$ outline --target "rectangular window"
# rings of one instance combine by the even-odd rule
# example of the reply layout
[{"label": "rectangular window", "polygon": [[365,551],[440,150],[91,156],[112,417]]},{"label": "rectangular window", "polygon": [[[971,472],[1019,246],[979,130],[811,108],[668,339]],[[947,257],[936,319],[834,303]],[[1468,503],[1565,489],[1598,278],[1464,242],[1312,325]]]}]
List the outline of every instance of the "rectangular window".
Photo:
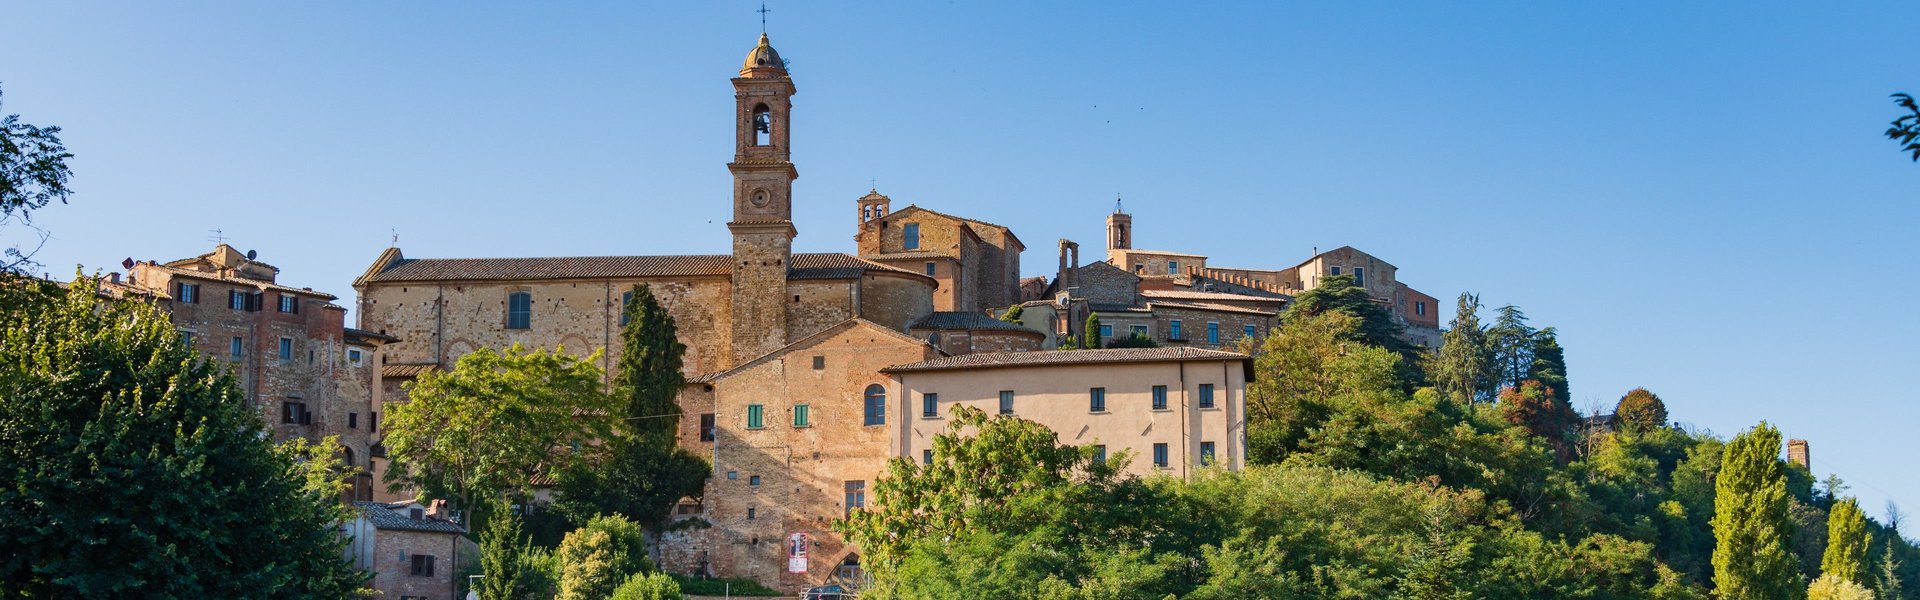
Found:
[{"label": "rectangular window", "polygon": [[1214,385],[1209,383],[1199,384],[1199,389],[1198,408],[1214,408]]},{"label": "rectangular window", "polygon": [[1426,301],[1417,301],[1415,304],[1415,314],[1423,317],[1426,313]]},{"label": "rectangular window", "polygon": [[1090,388],[1090,412],[1100,413],[1106,411],[1105,388],[1101,387]]},{"label": "rectangular window", "polygon": [[1105,464],[1107,457],[1107,449],[1105,445],[1094,445],[1094,455],[1093,460],[1095,464]]},{"label": "rectangular window", "polygon": [[747,406],[747,420],[746,427],[750,429],[758,429],[763,427],[763,406],[759,404],[752,404]]},{"label": "rectangular window", "polygon": [[919,224],[915,223],[908,223],[903,226],[904,249],[909,250],[915,250],[920,247],[919,228]]},{"label": "rectangular window", "polygon": [[705,442],[715,441],[716,415],[712,413],[700,414],[700,427],[699,440]]},{"label": "rectangular window", "polygon": [[348,427],[351,429],[357,429],[357,413],[353,412],[349,412]]},{"label": "rectangular window", "polygon": [[1166,468],[1169,466],[1168,447],[1167,443],[1155,443],[1153,446],[1153,463],[1156,468]]},{"label": "rectangular window", "polygon": [[298,298],[288,294],[281,294],[279,298],[279,312],[284,313],[298,313]]},{"label": "rectangular window", "polygon": [[303,412],[303,408],[300,404],[292,402],[283,402],[282,419],[282,424],[297,424],[299,415]]},{"label": "rectangular window", "polygon": [[182,303],[191,304],[197,304],[199,295],[199,285],[190,283],[178,283],[177,286],[176,298]]},{"label": "rectangular window", "polygon": [[999,414],[1013,414],[1014,410],[1014,392],[1010,390],[1004,390],[999,392]]},{"label": "rectangular window", "polygon": [[1208,441],[1203,441],[1200,445],[1200,464],[1205,465],[1211,465],[1215,457],[1215,446],[1214,442]]},{"label": "rectangular window", "polygon": [[923,449],[922,458],[923,456],[923,464],[927,465],[931,465],[933,461],[933,449]]},{"label": "rectangular window", "polygon": [[922,397],[923,411],[923,417],[930,418],[938,418],[938,394],[934,393],[923,393]]},{"label": "rectangular window", "polygon": [[1170,260],[1168,263],[1167,273],[1170,275],[1179,275],[1179,262]]},{"label": "rectangular window", "polygon": [[363,354],[361,350],[357,349],[348,349],[348,359],[350,364],[354,366],[361,366]]},{"label": "rectangular window", "polygon": [[244,352],[244,341],[242,337],[236,336],[231,338],[230,343],[230,353],[232,357],[239,358],[243,356]]},{"label": "rectangular window", "polygon": [[1352,269],[1356,287],[1357,286],[1365,286],[1365,273],[1363,267],[1355,267]]},{"label": "rectangular window", "polygon": [[870,426],[885,425],[886,394],[884,388],[878,384],[868,386],[864,398],[864,425]]},{"label": "rectangular window", "polygon": [[823,370],[825,367],[825,360],[824,356],[812,356],[812,368],[815,370]]},{"label": "rectangular window", "polygon": [[749,480],[749,485],[758,487],[761,483],[761,476],[757,475],[750,475]]},{"label": "rectangular window", "polygon": [[1114,334],[1113,325],[1107,324],[1102,324],[1099,329],[1099,335],[1103,338],[1112,338]]},{"label": "rectangular window", "polygon": [[416,554],[411,556],[410,575],[424,577],[430,577],[434,576],[435,564],[435,556]]},{"label": "rectangular window", "polygon": [[506,328],[511,329],[530,329],[531,305],[531,292],[514,292],[509,295]]},{"label": "rectangular window", "polygon": [[1341,267],[1337,266],[1331,266],[1329,273],[1332,276],[1337,276],[1341,274]]},{"label": "rectangular window", "polygon": [[230,309],[243,311],[248,310],[248,294],[235,290],[230,290],[229,303]]},{"label": "rectangular window", "polygon": [[1146,337],[1150,328],[1146,325],[1130,325],[1130,333],[1142,337]]},{"label": "rectangular window", "polygon": [[1250,338],[1257,337],[1257,330],[1255,325],[1245,325],[1243,328],[1243,335]]},{"label": "rectangular window", "polygon": [[379,420],[378,421],[379,413],[377,412],[370,412],[369,421],[369,432],[377,432],[378,428]]},{"label": "rectangular window", "polygon": [[935,262],[927,262],[924,264],[925,274],[929,276],[935,276],[937,273],[937,266]]},{"label": "rectangular window", "polygon": [[619,321],[620,325],[624,326],[628,323],[629,319],[626,309],[633,300],[633,291],[628,291],[622,293],[621,306],[621,312]]},{"label": "rectangular window", "polygon": [[810,423],[809,406],[806,404],[799,404],[794,406],[793,417],[793,427],[800,428],[808,427]]},{"label": "rectangular window", "polygon": [[194,332],[186,330],[180,330],[179,332],[182,343],[189,348],[193,348],[194,344]]},{"label": "rectangular window", "polygon": [[850,515],[853,510],[864,508],[865,500],[865,488],[864,481],[846,481],[844,485],[845,495],[844,506],[846,515]]},{"label": "rectangular window", "polygon": [[1168,388],[1164,385],[1156,385],[1152,387],[1152,410],[1166,410],[1168,406]]},{"label": "rectangular window", "polygon": [[1209,344],[1218,344],[1220,340],[1220,332],[1219,323],[1215,322],[1209,322],[1207,325],[1207,340]]},{"label": "rectangular window", "polygon": [[1184,340],[1182,329],[1182,322],[1179,320],[1171,320],[1169,323],[1169,340]]},{"label": "rectangular window", "polygon": [[757,516],[757,509],[750,507],[747,511],[746,520],[755,520]]},{"label": "rectangular window", "polygon": [[283,337],[279,339],[278,353],[280,361],[288,361],[292,360],[293,354],[293,340],[290,338]]}]

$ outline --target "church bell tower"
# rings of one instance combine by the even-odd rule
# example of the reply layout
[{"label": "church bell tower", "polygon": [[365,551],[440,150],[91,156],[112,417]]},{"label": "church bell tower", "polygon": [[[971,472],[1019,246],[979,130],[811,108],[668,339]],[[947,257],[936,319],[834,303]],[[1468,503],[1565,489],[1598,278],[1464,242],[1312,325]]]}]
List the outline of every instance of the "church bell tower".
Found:
[{"label": "church bell tower", "polygon": [[735,366],[778,349],[786,344],[785,306],[787,274],[792,259],[791,246],[796,232],[791,219],[791,190],[797,171],[790,161],[790,109],[795,89],[782,60],[763,32],[756,47],[749,52],[737,77],[732,79],[736,101],[736,155],[728,165],[734,181],[732,220],[727,224],[733,239],[733,262],[731,302],[731,354]]}]

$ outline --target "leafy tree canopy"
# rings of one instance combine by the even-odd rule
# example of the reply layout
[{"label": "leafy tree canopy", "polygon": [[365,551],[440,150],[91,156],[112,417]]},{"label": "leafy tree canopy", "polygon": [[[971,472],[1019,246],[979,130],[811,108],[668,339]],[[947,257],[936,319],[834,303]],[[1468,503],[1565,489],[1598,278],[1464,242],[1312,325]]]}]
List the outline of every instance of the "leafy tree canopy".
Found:
[{"label": "leafy tree canopy", "polygon": [[1615,419],[1621,428],[1638,431],[1644,431],[1667,426],[1669,416],[1664,402],[1656,395],[1644,388],[1635,388],[1622,397],[1616,405],[1614,413]]}]

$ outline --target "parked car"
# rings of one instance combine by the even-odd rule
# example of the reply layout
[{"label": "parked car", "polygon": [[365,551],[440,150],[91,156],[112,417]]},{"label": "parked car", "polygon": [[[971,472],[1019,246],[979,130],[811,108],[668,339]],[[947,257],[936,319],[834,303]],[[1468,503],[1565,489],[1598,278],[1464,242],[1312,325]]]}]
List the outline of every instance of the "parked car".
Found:
[{"label": "parked car", "polygon": [[800,600],[853,600],[858,596],[839,584],[830,584],[809,588],[800,595]]}]

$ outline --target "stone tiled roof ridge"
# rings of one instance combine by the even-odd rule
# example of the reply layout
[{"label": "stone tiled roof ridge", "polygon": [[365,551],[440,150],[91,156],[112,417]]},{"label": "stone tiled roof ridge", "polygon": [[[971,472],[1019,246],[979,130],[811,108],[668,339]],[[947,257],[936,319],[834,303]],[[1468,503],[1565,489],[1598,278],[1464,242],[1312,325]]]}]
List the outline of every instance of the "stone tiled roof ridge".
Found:
[{"label": "stone tiled roof ridge", "polygon": [[1145,297],[1206,300],[1259,302],[1278,303],[1283,302],[1287,299],[1281,295],[1268,296],[1222,292],[1214,292],[1183,290],[1141,290],[1140,295]]},{"label": "stone tiled roof ridge", "polygon": [[773,351],[722,371],[708,373],[685,379],[687,384],[704,384],[713,382],[762,364],[773,358],[807,346],[821,340],[857,326],[865,325],[903,341],[922,345],[938,350],[925,341],[863,318],[854,317],[785,345]]},{"label": "stone tiled roof ridge", "polygon": [[[638,256],[574,256],[570,257],[397,259],[379,271],[364,277],[369,282],[528,280],[718,276],[729,276],[732,271],[732,255],[642,255]],[[796,253],[792,258],[789,277],[798,279],[853,278],[869,271],[880,271],[925,278],[923,274],[890,266],[842,253]]]},{"label": "stone tiled roof ridge", "polygon": [[[438,533],[461,534],[466,533],[466,529],[460,525],[443,519],[431,518],[413,519],[408,515],[399,513],[391,504],[377,502],[355,501],[353,506],[378,529],[417,531]],[[404,506],[410,503],[395,503]]]},{"label": "stone tiled roof ridge", "polygon": [[949,311],[947,312],[934,312],[912,324],[908,329],[928,329],[949,330],[958,329],[992,331],[1016,331],[1045,336],[1043,332],[1014,323],[1001,320],[986,314],[967,311]]},{"label": "stone tiled roof ridge", "polygon": [[1213,360],[1252,360],[1247,354],[1187,347],[1161,347],[1157,348],[1142,348],[983,353],[959,355],[888,367],[882,372],[901,372],[1038,366],[1148,362],[1171,362]]}]

